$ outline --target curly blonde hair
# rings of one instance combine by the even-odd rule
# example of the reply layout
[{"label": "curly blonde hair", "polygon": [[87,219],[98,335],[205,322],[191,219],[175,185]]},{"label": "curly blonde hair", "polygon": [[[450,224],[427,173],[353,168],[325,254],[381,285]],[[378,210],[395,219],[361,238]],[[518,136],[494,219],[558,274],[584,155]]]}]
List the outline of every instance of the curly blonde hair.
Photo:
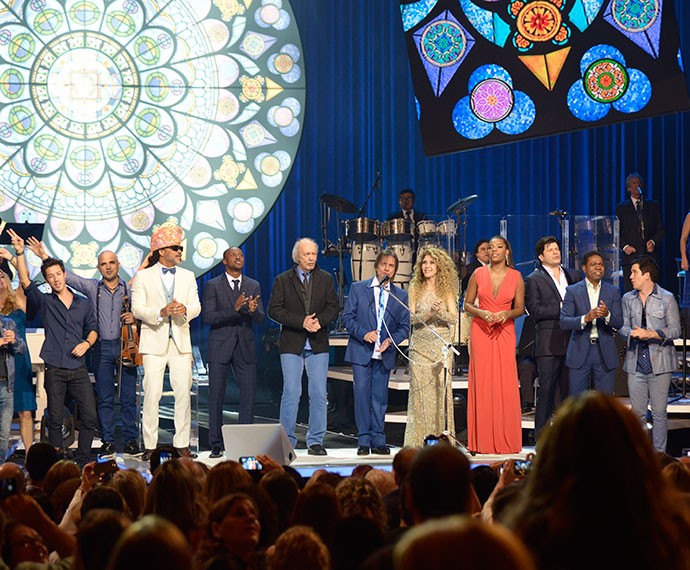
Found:
[{"label": "curly blonde hair", "polygon": [[0,314],[8,315],[14,311],[17,307],[17,300],[15,292],[12,287],[11,279],[5,272],[0,270],[0,279],[5,280],[5,284],[7,291],[7,295],[6,299],[4,303],[0,309]]},{"label": "curly blonde hair", "polygon": [[422,264],[426,256],[430,256],[436,263],[438,268],[438,272],[436,276],[436,292],[439,297],[446,298],[452,294],[454,299],[457,301],[459,296],[459,278],[455,263],[445,250],[433,246],[429,246],[421,249],[417,254],[417,259],[414,268],[409,290],[409,295],[412,300],[417,301],[421,295],[424,287],[425,278],[422,272]]}]

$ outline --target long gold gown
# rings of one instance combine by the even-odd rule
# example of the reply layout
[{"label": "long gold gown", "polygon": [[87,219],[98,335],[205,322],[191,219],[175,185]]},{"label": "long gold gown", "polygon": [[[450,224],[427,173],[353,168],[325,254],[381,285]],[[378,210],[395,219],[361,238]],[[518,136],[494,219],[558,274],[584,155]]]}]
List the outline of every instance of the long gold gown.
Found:
[{"label": "long gold gown", "polygon": [[[454,423],[452,387],[453,352],[449,351],[447,358],[448,369],[444,395],[443,345],[440,339],[413,317],[409,348],[410,366],[410,386],[407,411],[407,422],[403,445],[422,446],[426,435],[439,435],[446,429],[454,435]],[[415,309],[416,314],[428,324],[447,342],[452,342],[454,329],[457,323],[457,317],[448,311],[444,300],[431,291],[424,291],[417,302]],[[436,301],[442,302],[442,307],[437,313],[432,313],[432,304]]]}]

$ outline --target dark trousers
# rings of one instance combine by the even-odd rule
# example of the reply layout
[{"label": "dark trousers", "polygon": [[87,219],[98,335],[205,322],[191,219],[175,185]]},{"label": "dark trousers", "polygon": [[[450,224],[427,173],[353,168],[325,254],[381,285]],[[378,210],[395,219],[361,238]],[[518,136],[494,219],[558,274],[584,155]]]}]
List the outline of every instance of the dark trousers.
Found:
[{"label": "dark trousers", "polygon": [[379,447],[386,445],[384,429],[386,412],[388,403],[388,387],[390,371],[386,370],[381,360],[373,359],[366,365],[352,364],[354,387],[355,420],[358,432],[358,446]]},{"label": "dark trousers", "polygon": [[[100,424],[101,438],[104,442],[113,443],[115,438],[115,420],[114,415],[115,393],[115,379],[118,375],[121,352],[121,340],[99,340],[93,347],[93,364],[95,372],[95,387],[98,398],[97,403],[98,419]],[[122,366],[120,382],[120,400],[122,419],[123,438],[126,443],[137,439],[139,435],[138,420],[139,416],[136,399],[137,368]]]},{"label": "dark trousers", "polygon": [[539,386],[537,391],[535,417],[535,435],[538,436],[540,430],[548,424],[556,406],[556,402],[566,398],[568,391],[568,370],[565,364],[565,355],[562,356],[542,356],[536,358],[539,381]]},{"label": "dark trousers", "polygon": [[47,365],[45,373],[45,388],[47,396],[48,426],[49,443],[59,450],[63,449],[62,432],[66,395],[77,402],[79,417],[79,434],[76,460],[78,464],[83,465],[91,460],[91,449],[94,433],[97,423],[97,418],[94,392],[85,366],[75,369],[58,368]]},{"label": "dark trousers", "polygon": [[254,407],[257,383],[256,364],[244,361],[240,350],[236,348],[229,363],[209,362],[209,446],[214,447],[223,447],[221,430],[223,414],[223,407],[228,377],[231,369],[236,380],[239,390],[239,424],[252,424],[254,417]]}]

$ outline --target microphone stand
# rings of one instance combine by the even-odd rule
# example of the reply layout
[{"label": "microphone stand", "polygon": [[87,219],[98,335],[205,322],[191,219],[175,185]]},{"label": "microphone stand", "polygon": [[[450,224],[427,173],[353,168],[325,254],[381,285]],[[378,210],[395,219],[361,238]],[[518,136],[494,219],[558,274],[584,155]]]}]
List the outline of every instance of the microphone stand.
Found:
[{"label": "microphone stand", "polygon": [[[468,454],[475,455],[475,452],[471,452],[459,439],[452,435],[448,425],[448,398],[447,390],[448,384],[448,355],[450,350],[457,356],[461,355],[452,342],[447,341],[428,324],[409,308],[409,306],[398,297],[390,290],[388,290],[389,295],[403,307],[413,317],[427,328],[434,336],[438,338],[443,345],[442,351],[444,376],[443,381],[443,396],[444,424],[445,428],[442,434],[453,439],[462,452]],[[452,380],[451,382],[451,393],[452,391]],[[383,286],[379,283],[378,287]]]}]

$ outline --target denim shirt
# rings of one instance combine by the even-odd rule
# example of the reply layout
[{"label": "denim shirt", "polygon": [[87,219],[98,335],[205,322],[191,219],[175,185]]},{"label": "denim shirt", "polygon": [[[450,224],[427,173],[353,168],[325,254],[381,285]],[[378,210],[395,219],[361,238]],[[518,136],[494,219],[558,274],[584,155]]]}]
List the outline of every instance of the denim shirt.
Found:
[{"label": "denim shirt", "polygon": [[4,358],[7,370],[8,384],[8,389],[11,393],[13,390],[15,371],[15,363],[14,354],[20,355],[26,353],[27,347],[24,339],[19,336],[16,324],[12,318],[4,315],[0,315],[0,324],[3,329],[9,329],[15,332],[15,342],[11,344],[5,345],[1,348],[6,349],[1,351]]},{"label": "denim shirt", "polygon": [[83,342],[91,331],[97,331],[97,323],[91,302],[87,299],[74,294],[73,301],[68,309],[55,293],[41,293],[34,281],[25,290],[28,302],[38,307],[45,332],[45,339],[40,354],[46,365],[66,369],[76,369],[85,365],[85,356],[79,357],[72,356],[72,351],[79,343]]},{"label": "denim shirt", "polygon": [[[647,324],[647,329],[655,330],[663,339],[648,341],[653,373],[658,374],[673,372],[677,367],[676,353],[673,340],[681,335],[679,310],[674,295],[656,284],[653,291],[646,299],[645,308]],[[635,374],[637,362],[637,350],[639,343],[629,335],[635,327],[641,327],[643,306],[637,290],[632,290],[624,295],[622,299],[623,317],[623,325],[617,332],[627,340],[627,350],[623,367],[626,372]]]}]

